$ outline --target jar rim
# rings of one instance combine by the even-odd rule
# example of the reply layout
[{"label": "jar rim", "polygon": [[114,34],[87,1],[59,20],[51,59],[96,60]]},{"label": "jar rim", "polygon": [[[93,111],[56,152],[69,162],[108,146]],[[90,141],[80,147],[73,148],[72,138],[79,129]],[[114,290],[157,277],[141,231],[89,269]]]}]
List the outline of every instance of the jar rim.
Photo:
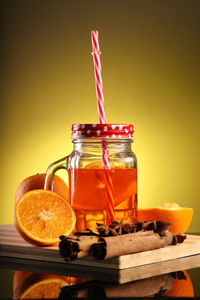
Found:
[{"label": "jar rim", "polygon": [[88,142],[88,144],[95,143],[93,144],[97,143],[101,144],[104,140],[105,141],[110,144],[113,143],[113,144],[122,143],[132,143],[135,141],[131,138],[121,139],[115,139],[111,138],[113,139],[96,138],[74,138],[73,140],[72,138],[72,142],[75,144],[76,143],[83,143],[87,144]]}]

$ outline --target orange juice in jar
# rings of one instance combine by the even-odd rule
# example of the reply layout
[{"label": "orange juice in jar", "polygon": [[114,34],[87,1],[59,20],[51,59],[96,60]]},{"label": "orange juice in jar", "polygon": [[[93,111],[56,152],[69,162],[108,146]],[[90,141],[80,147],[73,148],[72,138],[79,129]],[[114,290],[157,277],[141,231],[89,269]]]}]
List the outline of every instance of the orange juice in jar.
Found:
[{"label": "orange juice in jar", "polygon": [[68,156],[52,164],[48,169],[47,176],[54,175],[58,169],[63,168],[68,169],[69,185],[69,191],[70,203],[75,211],[77,220],[76,225],[76,231],[82,231],[88,228],[95,230],[97,223],[106,223],[108,219],[107,201],[111,201],[108,197],[107,189],[108,185],[105,174],[106,171],[103,156],[103,142],[108,154],[107,158],[109,165],[109,174],[112,184],[112,197],[114,204],[114,210],[115,220],[120,221],[123,217],[125,222],[129,221],[132,222],[136,221],[137,213],[137,162],[135,154],[131,151],[131,146],[133,134],[133,126],[130,124],[76,124],[72,126],[72,136],[74,147],[73,152]]}]

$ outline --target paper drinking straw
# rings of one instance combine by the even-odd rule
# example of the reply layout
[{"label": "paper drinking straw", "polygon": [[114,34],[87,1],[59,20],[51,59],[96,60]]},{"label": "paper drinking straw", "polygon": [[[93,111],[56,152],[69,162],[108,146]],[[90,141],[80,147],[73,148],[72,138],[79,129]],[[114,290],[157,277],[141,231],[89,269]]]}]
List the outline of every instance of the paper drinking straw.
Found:
[{"label": "paper drinking straw", "polygon": [[[93,53],[92,51],[94,67],[95,81],[96,90],[97,102],[99,121],[101,125],[106,123],[105,112],[104,104],[103,87],[101,69],[100,54],[101,54],[99,46],[98,30],[97,32],[96,30],[91,32],[92,47],[93,51]],[[107,198],[107,204],[106,202],[108,215],[107,222],[110,223],[110,220],[114,220],[114,206],[113,191],[113,187],[110,170],[111,169],[108,150],[107,148],[106,141],[102,141],[102,160],[105,171],[106,190]]]},{"label": "paper drinking straw", "polygon": [[106,123],[105,118],[104,100],[103,91],[103,85],[102,80],[101,67],[100,54],[101,54],[99,46],[98,31],[92,31],[91,34],[92,43],[93,53],[92,51],[94,67],[95,81],[96,90],[97,102],[98,111],[99,119],[100,124],[104,124]]}]

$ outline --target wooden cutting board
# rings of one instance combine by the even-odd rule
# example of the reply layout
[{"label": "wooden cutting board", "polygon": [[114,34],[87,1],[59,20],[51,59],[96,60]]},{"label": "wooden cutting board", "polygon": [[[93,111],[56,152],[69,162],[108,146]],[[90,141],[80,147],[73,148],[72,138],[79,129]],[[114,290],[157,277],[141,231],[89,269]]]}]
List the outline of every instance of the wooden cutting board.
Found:
[{"label": "wooden cutting board", "polygon": [[[139,253],[127,255],[116,257],[106,260],[97,260],[90,257],[78,260],[72,263],[75,265],[83,265],[107,268],[116,269],[123,269],[170,260],[193,255],[200,254],[200,236],[188,235],[186,239],[183,244],[178,244],[174,246],[167,246],[167,247]],[[49,247],[38,247],[34,246],[23,240],[16,230],[13,224],[0,226],[0,256],[12,257],[19,258],[44,261],[51,262],[62,262],[66,264],[63,259],[59,254],[58,245],[53,246]]]},{"label": "wooden cutting board", "polygon": [[16,230],[13,224],[0,226],[0,261],[5,268],[11,266],[17,269],[27,270],[36,272],[59,273],[67,274],[71,276],[90,278],[100,280],[111,281],[121,283],[176,271],[200,266],[200,236],[188,235],[184,243],[159,249],[112,258],[104,261],[98,260],[88,257],[84,259],[80,259],[72,263],[66,263],[59,254],[58,245],[47,247],[37,247],[30,244],[23,240]]}]

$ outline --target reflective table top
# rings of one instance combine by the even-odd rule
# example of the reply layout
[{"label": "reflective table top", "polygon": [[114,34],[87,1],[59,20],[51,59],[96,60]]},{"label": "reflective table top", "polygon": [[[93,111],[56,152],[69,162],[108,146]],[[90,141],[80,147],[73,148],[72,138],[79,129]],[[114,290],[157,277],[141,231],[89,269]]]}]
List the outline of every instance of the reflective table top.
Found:
[{"label": "reflective table top", "polygon": [[[103,298],[123,298],[156,297],[156,299],[166,297],[189,297],[196,298],[200,297],[200,287],[199,283],[200,275],[200,268],[195,268],[162,274],[155,276],[146,278],[121,284],[109,282],[105,282],[103,277],[101,281],[97,280],[76,277],[66,274],[60,273],[55,270],[49,270],[46,265],[41,265],[41,271],[33,272],[34,268],[30,265],[25,266],[19,266],[16,262],[10,263],[1,261],[0,279],[1,287],[0,299],[47,299],[51,298],[58,299],[67,299],[96,298],[97,296]],[[134,268],[130,271],[134,272]]]},{"label": "reflective table top", "polygon": [[155,297],[157,299],[165,297],[178,298],[182,297],[200,298],[200,251],[195,252],[198,254],[175,259],[165,260],[124,269],[109,269],[105,267],[99,268],[92,266],[79,265],[66,263],[62,260],[45,261],[37,258],[28,256],[26,252],[20,253],[15,253],[15,258],[12,254],[12,250],[8,247],[6,251],[1,244],[1,249],[0,262],[1,266],[0,273],[0,299],[58,299],[105,298],[138,298]]}]

